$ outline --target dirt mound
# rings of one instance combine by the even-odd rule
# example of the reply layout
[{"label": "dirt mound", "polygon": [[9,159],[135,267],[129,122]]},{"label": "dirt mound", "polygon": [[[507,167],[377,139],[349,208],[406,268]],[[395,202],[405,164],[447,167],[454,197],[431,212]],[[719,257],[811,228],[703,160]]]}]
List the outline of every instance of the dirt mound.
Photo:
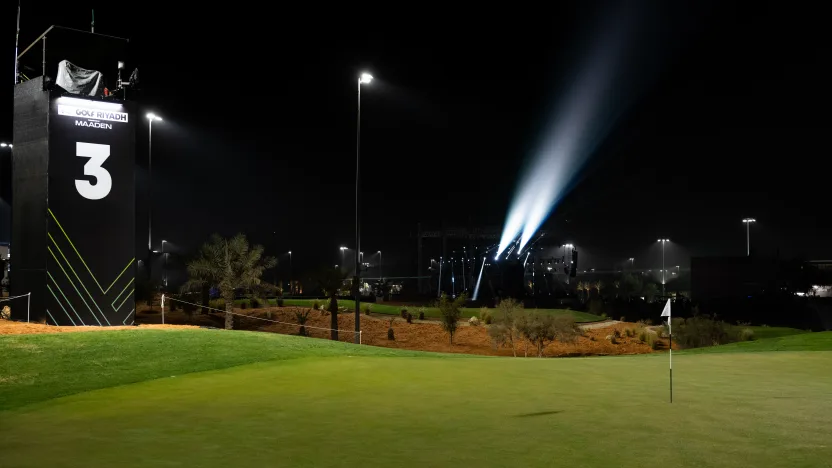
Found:
[{"label": "dirt mound", "polygon": [[100,327],[92,326],[54,326],[37,323],[31,323],[0,320],[0,335],[25,334],[38,334],[53,333],[76,332],[96,331],[120,329],[135,329],[172,328],[191,328],[190,326],[184,325],[140,325],[139,327],[131,326]]},{"label": "dirt mound", "polygon": [[[486,326],[470,326],[466,323],[461,323],[454,338],[454,345],[448,344],[448,336],[437,321],[421,321],[408,324],[405,319],[397,317],[384,317],[361,315],[361,340],[363,344],[401,349],[503,356],[513,356],[512,349],[505,347],[495,349],[488,335]],[[544,356],[572,356],[642,354],[654,352],[648,344],[640,342],[636,332],[634,337],[626,337],[625,329],[637,329],[637,324],[621,322],[586,330],[574,343],[552,342],[544,350]],[[285,307],[281,308],[242,310],[235,311],[249,317],[238,317],[235,325],[238,329],[267,331],[285,334],[299,334],[295,312],[310,311],[306,308]],[[308,337],[330,339],[330,317],[327,312],[311,310],[304,329]],[[338,313],[339,341],[352,342],[354,338],[354,315],[350,313]],[[535,355],[536,351],[533,346],[522,343],[516,343],[515,349],[518,356]],[[614,344],[605,338],[614,334],[617,329],[619,336]],[[395,340],[388,340],[388,329],[391,325],[391,318]],[[661,339],[662,349],[666,349],[667,341]],[[268,319],[285,323],[274,323],[259,319]]]}]

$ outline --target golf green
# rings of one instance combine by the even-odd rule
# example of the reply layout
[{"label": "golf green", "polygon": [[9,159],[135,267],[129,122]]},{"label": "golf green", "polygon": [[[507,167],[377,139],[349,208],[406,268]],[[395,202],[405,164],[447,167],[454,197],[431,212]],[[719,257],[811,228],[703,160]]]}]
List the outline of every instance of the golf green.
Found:
[{"label": "golf green", "polygon": [[[0,381],[0,398],[13,398],[17,405],[0,412],[0,466],[38,467],[227,466],[548,466],[691,467],[766,466],[801,467],[828,466],[832,457],[832,372],[832,351],[754,352],[674,355],[674,403],[668,403],[667,355],[568,359],[458,358],[418,353],[400,353],[369,348],[291,337],[272,341],[274,355],[266,356],[259,344],[252,364],[221,362],[216,370],[186,374],[160,372],[186,369],[183,363],[162,360],[145,346],[161,338],[171,340],[170,353],[185,352],[188,333],[208,340],[263,340],[254,334],[198,330],[175,332],[97,332],[55,336],[0,338],[0,350],[11,356],[34,355],[24,368],[6,364],[10,382]],[[43,369],[59,376],[66,371],[45,364],[49,350],[71,342],[87,353],[85,341],[106,342],[109,334],[124,340],[124,350],[111,349],[114,357],[143,348],[159,363],[156,370],[125,361],[111,367],[105,358],[89,364],[88,381],[105,376],[111,386],[58,398],[26,399],[14,389],[34,385],[40,379],[62,385],[38,374]],[[119,365],[139,379],[138,368],[154,379],[118,385]],[[216,362],[223,351],[203,347],[187,359]],[[284,345],[293,358],[278,360]],[[296,343],[316,343],[307,352]],[[29,375],[15,380],[14,373]]]}]

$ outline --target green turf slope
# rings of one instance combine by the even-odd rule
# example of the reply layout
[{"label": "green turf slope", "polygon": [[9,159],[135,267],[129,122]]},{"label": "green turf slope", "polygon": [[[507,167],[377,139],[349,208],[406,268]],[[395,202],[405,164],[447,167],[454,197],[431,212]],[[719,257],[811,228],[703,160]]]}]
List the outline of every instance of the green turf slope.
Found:
[{"label": "green turf slope", "polygon": [[262,361],[351,355],[362,356],[413,356],[427,353],[401,351],[378,347],[356,346],[347,343],[268,333],[199,329],[186,329],[142,330],[138,329],[35,335],[0,335],[0,410],[80,392],[183,374],[225,368]]},{"label": "green turf slope", "polygon": [[[169,368],[173,365],[150,348],[145,355],[133,353],[148,345],[167,346],[188,353],[177,365],[205,360],[226,365],[248,359],[263,362],[136,382],[23,405],[0,411],[0,467],[133,467],[156,466],[253,467],[257,466],[470,467],[512,466],[535,467],[704,467],[821,467],[832,461],[832,372],[832,351],[752,352],[674,355],[675,403],[667,403],[667,355],[564,359],[454,358],[424,353],[402,353],[344,345],[305,347],[308,343],[273,341],[276,351],[258,341],[245,351],[234,351],[236,340],[248,342],[252,334],[199,330],[170,332],[108,332],[56,335],[48,346],[42,337],[0,338],[0,355],[32,354],[16,372],[57,374],[48,384],[63,387],[67,369],[49,362],[46,350],[67,349],[76,354],[91,340],[106,342],[107,334],[122,341],[89,364],[86,378],[111,382],[128,368],[135,378],[161,376],[149,367]],[[781,338],[804,338],[805,349],[829,349],[829,332]],[[238,357],[223,361],[204,337]],[[121,357],[129,348],[132,358],[149,362],[146,366],[130,365]],[[8,397],[7,389],[26,384],[18,379],[0,389],[0,400]],[[275,355],[307,358],[262,361],[261,354]],[[172,343],[199,343],[198,349]],[[181,333],[203,334],[197,341]],[[257,358],[243,356],[253,350]]]},{"label": "green turf slope", "polygon": [[730,353],[747,352],[795,351],[832,351],[832,332],[819,332],[817,333],[805,333],[775,337],[752,341],[735,343],[719,346],[692,349],[683,351],[683,353],[692,354]]}]

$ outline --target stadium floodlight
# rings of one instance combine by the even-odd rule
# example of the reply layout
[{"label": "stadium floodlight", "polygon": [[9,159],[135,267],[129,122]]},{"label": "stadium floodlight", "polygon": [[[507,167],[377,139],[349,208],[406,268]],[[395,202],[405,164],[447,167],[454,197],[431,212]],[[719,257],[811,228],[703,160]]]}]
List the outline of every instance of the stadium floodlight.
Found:
[{"label": "stadium floodlight", "polygon": [[751,223],[755,223],[757,221],[753,218],[745,218],[741,221],[746,225],[747,235],[747,256],[750,256],[750,227]]},{"label": "stadium floodlight", "polygon": [[365,72],[361,74],[359,79],[359,83],[364,84],[368,84],[373,80],[373,76],[370,74]]}]

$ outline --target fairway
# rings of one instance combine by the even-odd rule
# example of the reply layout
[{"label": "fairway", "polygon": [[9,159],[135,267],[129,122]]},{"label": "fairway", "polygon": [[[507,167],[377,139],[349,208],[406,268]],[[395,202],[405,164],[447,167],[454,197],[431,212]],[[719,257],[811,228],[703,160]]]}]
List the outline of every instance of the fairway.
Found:
[{"label": "fairway", "polygon": [[[682,353],[674,357],[674,404],[667,403],[667,355],[560,359],[479,358],[396,351],[278,335],[202,330],[122,331],[31,336],[0,337],[0,350],[7,358],[0,366],[8,381],[0,380],[0,398],[9,404],[0,413],[0,431],[4,438],[0,466],[218,466],[630,466],[765,466],[802,467],[827,466],[832,458],[832,372],[832,351],[741,352],[704,354]],[[778,338],[782,343],[803,343],[804,349],[830,349],[830,332]],[[61,366],[49,362],[53,351],[67,349]],[[71,396],[53,398],[64,385],[74,385]],[[31,398],[31,390],[46,385],[54,391]],[[216,370],[183,374],[192,364]],[[116,342],[108,354],[97,353],[109,342]],[[105,388],[91,390],[103,379]]]}]

